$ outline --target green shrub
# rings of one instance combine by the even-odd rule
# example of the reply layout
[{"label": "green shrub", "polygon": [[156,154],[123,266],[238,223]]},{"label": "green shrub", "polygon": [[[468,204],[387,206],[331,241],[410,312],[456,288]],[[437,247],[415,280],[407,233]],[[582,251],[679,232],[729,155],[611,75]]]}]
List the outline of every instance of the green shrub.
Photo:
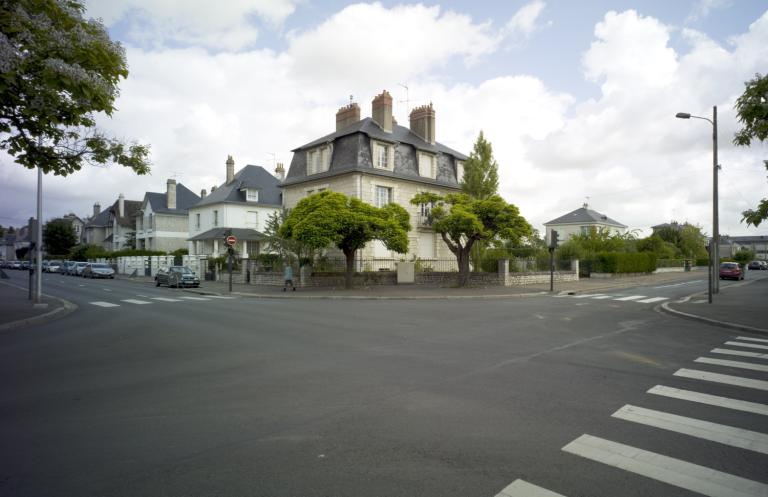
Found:
[{"label": "green shrub", "polygon": [[708,266],[709,264],[709,259],[707,258],[697,258],[695,261],[695,265],[698,266]]},{"label": "green shrub", "polygon": [[492,249],[487,249],[483,255],[481,262],[480,269],[484,272],[494,273],[498,271],[498,260],[511,259],[506,249],[500,248],[490,248]]},{"label": "green shrub", "polygon": [[684,267],[684,259],[657,259],[657,268],[680,267]]},{"label": "green shrub", "polygon": [[597,254],[592,262],[592,272],[601,273],[646,273],[653,272],[656,268],[656,256],[651,252],[630,253],[605,252]]}]

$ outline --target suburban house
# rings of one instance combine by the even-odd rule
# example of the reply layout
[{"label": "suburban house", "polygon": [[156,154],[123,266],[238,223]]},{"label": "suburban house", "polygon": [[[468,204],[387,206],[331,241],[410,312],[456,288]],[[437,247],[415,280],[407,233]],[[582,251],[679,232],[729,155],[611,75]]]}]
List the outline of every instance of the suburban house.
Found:
[{"label": "suburban house", "polygon": [[224,254],[226,249],[225,238],[229,235],[235,235],[237,242],[234,248],[242,258],[258,255],[262,251],[261,243],[264,237],[263,233],[269,216],[273,213],[280,212],[282,208],[282,194],[279,187],[280,181],[261,166],[247,165],[235,174],[233,157],[229,156],[226,162],[226,180],[222,185],[213,187],[209,195],[203,190],[201,200],[188,209],[189,254],[218,256]]},{"label": "suburban house", "polygon": [[721,258],[731,258],[739,251],[743,249],[750,250],[755,253],[755,259],[760,260],[768,260],[768,236],[764,235],[742,236],[729,236],[725,235],[720,237],[719,249]]},{"label": "suburban house", "polygon": [[101,210],[100,203],[96,202],[93,207],[93,213],[90,219],[85,224],[83,230],[84,230],[83,239],[84,243],[90,245],[98,245],[104,247],[104,242],[107,236],[107,224],[109,220],[109,209]]},{"label": "suburban house", "polygon": [[174,179],[168,179],[166,193],[146,192],[140,207],[136,213],[134,230],[136,234],[136,248],[141,249],[172,252],[178,249],[186,249],[189,235],[188,209],[199,202],[201,197],[191,191],[182,184],[177,184]]},{"label": "suburban house", "polygon": [[63,220],[68,221],[71,225],[76,237],[77,243],[81,243],[84,239],[84,229],[85,223],[83,220],[73,213],[70,213],[62,217]]},{"label": "suburban house", "polygon": [[628,226],[612,219],[607,216],[589,208],[588,204],[584,203],[582,207],[564,215],[545,223],[547,244],[551,243],[551,234],[553,230],[558,232],[558,237],[559,243],[563,243],[573,236],[579,234],[587,234],[592,229],[601,230],[613,233],[623,234]]},{"label": "suburban house", "polygon": [[93,218],[85,224],[85,244],[101,245],[105,250],[114,251],[128,248],[133,240],[135,229],[135,224],[133,218],[141,205],[140,201],[125,200],[124,195],[120,194],[117,200],[109,207],[101,211],[99,203],[94,204]]},{"label": "suburban house", "polygon": [[[409,234],[409,256],[424,259],[454,259],[453,255],[439,236],[431,229],[430,205],[413,206],[409,201],[419,192],[429,192],[441,195],[458,192],[466,156],[435,141],[435,110],[431,104],[415,108],[410,113],[409,128],[398,125],[392,115],[392,98],[386,90],[372,100],[372,116],[361,119],[360,108],[356,102],[340,108],[336,115],[336,131],[295,149],[287,176],[282,183],[284,206],[290,208],[309,195],[329,189],[380,207],[393,202],[403,206],[411,215],[412,230]],[[358,256],[364,258],[389,259],[395,256],[381,242],[377,241],[366,246]]]}]

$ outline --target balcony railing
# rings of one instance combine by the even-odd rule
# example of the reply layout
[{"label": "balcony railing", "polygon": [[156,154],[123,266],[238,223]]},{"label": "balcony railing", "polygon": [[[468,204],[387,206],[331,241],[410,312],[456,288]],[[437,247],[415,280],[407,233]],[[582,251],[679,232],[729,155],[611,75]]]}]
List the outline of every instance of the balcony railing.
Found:
[{"label": "balcony railing", "polygon": [[426,214],[420,213],[419,212],[417,219],[418,227],[431,227],[433,222],[433,217],[430,212]]}]

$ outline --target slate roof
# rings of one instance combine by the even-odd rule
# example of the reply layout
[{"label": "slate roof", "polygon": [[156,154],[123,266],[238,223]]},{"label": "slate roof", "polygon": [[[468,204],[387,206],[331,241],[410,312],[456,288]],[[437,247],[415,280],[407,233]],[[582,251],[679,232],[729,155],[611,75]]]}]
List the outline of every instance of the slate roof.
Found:
[{"label": "slate roof", "polygon": [[560,217],[544,223],[545,226],[552,225],[572,224],[595,223],[610,225],[622,228],[626,228],[627,226],[587,207],[582,207]]},{"label": "slate roof", "polygon": [[178,183],[176,187],[176,209],[167,209],[167,192],[163,193],[151,192],[146,192],[145,198],[149,203],[153,212],[158,214],[179,215],[187,216],[189,208],[196,204],[201,200],[200,196],[191,191],[182,184]]},{"label": "slate roof", "polygon": [[279,187],[280,181],[261,166],[247,165],[235,174],[234,179],[231,183],[218,186],[215,190],[191,207],[198,207],[222,202],[235,203],[246,203],[246,192],[240,189],[244,188],[257,188],[259,192],[259,202],[247,202],[248,204],[259,205],[278,206],[282,205],[281,191]]},{"label": "slate roof", "polygon": [[259,241],[265,238],[265,235],[253,229],[241,228],[236,228],[218,227],[207,231],[186,240],[189,241],[197,241],[217,239],[224,240],[227,235],[234,235],[238,241],[242,240],[253,241]]},{"label": "slate roof", "polygon": [[123,227],[132,228],[135,226],[134,218],[137,212],[141,209],[142,201],[124,200],[124,215],[121,217],[117,215],[119,210],[118,206],[119,200],[117,200],[110,208],[119,225]]},{"label": "slate roof", "polygon": [[104,227],[108,225],[109,216],[111,207],[107,207],[85,224],[85,227]]},{"label": "slate roof", "polygon": [[721,243],[735,242],[738,243],[768,243],[768,235],[750,235],[746,236],[721,236]]}]

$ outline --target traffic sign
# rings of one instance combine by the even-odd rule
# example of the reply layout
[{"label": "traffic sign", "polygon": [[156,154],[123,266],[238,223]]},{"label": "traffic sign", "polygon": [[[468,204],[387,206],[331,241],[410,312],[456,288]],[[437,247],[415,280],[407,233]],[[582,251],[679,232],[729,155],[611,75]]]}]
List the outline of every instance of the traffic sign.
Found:
[{"label": "traffic sign", "polygon": [[227,245],[232,246],[233,246],[236,244],[237,240],[235,236],[233,235],[229,235],[228,237],[227,235],[226,241]]}]

